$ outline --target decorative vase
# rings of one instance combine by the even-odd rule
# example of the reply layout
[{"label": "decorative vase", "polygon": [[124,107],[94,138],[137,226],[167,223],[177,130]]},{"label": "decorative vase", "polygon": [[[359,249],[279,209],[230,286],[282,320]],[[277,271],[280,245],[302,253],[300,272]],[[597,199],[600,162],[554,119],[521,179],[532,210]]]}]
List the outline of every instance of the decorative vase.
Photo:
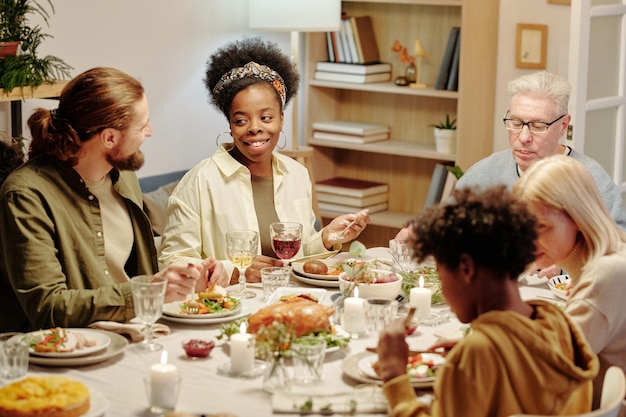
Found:
[{"label": "decorative vase", "polygon": [[417,70],[415,65],[413,64],[409,64],[406,69],[405,74],[406,81],[409,83],[415,83],[417,79]]},{"label": "decorative vase", "polygon": [[12,55],[16,55],[17,53],[18,48],[21,42],[19,41],[12,41],[8,42],[0,42],[0,57],[8,56]]},{"label": "decorative vase", "polygon": [[446,153],[456,153],[456,139],[457,131],[453,129],[446,129],[434,128],[435,142],[437,152]]},{"label": "decorative vase", "polygon": [[289,391],[291,388],[291,380],[285,364],[283,355],[275,351],[273,358],[268,361],[267,367],[263,377],[263,389],[268,392],[272,393],[276,391]]}]

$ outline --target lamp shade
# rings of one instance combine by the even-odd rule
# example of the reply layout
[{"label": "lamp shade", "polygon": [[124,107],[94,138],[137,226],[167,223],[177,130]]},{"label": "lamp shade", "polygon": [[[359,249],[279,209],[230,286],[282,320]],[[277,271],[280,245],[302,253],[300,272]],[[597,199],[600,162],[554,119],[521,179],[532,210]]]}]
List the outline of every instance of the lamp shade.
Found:
[{"label": "lamp shade", "polygon": [[335,31],[339,30],[341,18],[341,0],[249,0],[249,28],[266,31],[283,31],[316,32]]}]

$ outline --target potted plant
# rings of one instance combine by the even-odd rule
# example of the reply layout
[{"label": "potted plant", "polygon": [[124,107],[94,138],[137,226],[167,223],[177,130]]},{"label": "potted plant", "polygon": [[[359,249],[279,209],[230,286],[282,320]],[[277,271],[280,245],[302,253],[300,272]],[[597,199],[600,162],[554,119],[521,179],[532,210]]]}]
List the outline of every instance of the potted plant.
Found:
[{"label": "potted plant", "polygon": [[[0,5],[0,42],[19,42],[21,54],[5,55],[0,61],[0,88],[4,88],[7,93],[18,87],[30,86],[35,87],[45,82],[52,83],[60,79],[69,78],[72,67],[60,59],[49,55],[39,59],[36,54],[38,47],[44,39],[52,36],[42,32],[42,28],[38,25],[30,26],[29,15],[39,15],[47,25],[48,19],[54,10],[51,0],[46,0],[49,10],[44,7],[43,0],[1,0]],[[1,50],[7,50],[3,46]]]},{"label": "potted plant", "polygon": [[450,153],[454,153],[456,150],[456,119],[451,120],[449,114],[446,114],[446,119],[444,121],[432,126],[434,127],[435,143],[437,152]]}]

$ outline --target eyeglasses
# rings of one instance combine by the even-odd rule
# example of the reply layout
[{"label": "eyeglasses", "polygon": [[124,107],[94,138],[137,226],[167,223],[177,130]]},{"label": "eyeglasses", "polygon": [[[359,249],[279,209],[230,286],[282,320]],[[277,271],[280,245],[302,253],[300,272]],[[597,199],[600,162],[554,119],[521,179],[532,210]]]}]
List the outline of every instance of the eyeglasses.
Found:
[{"label": "eyeglasses", "polygon": [[526,125],[531,133],[545,133],[551,125],[562,119],[566,114],[560,116],[551,122],[547,123],[544,122],[530,121],[531,122],[508,118],[505,117],[509,114],[508,110],[503,121],[506,129],[513,131],[521,131]]}]

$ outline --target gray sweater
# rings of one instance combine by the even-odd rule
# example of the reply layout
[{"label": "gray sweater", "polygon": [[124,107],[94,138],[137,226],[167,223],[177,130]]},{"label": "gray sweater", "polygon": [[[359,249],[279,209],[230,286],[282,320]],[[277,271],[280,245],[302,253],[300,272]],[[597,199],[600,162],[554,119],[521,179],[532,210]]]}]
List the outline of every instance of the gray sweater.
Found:
[{"label": "gray sweater", "polygon": [[[511,189],[519,177],[516,163],[510,150],[504,150],[493,154],[479,161],[468,169],[466,173],[460,178],[456,186],[458,188],[473,186],[488,187],[503,184]],[[619,188],[600,164],[591,158],[571,149],[569,155],[582,163],[588,168],[598,187],[606,205],[609,211],[617,223],[622,229],[626,230],[626,213]]]}]

